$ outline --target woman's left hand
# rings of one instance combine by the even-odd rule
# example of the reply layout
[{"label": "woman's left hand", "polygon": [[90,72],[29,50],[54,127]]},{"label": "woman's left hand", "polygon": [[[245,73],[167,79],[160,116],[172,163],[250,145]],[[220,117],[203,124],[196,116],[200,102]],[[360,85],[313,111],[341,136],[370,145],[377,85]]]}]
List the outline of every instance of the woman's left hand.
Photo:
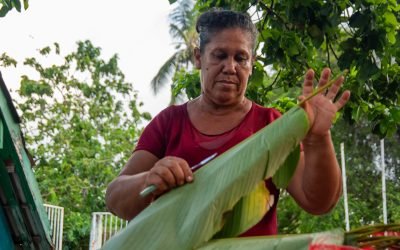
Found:
[{"label": "woman's left hand", "polygon": [[[305,103],[303,107],[307,112],[311,127],[308,134],[310,136],[324,136],[328,134],[337,111],[341,109],[346,104],[350,97],[350,91],[346,90],[335,102],[335,99],[340,88],[344,81],[344,77],[342,76],[336,80],[326,93],[322,93],[318,94]],[[311,69],[306,72],[304,83],[303,92],[299,99],[301,100],[310,95],[313,91],[314,71]],[[317,88],[319,88],[328,83],[331,73],[330,68],[325,68],[321,73],[321,77]]]}]

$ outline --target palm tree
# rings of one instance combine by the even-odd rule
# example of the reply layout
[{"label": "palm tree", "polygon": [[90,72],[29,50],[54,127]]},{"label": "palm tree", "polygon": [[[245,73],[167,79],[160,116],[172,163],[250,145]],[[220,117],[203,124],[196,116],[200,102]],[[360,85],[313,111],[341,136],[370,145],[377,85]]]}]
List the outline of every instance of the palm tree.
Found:
[{"label": "palm tree", "polygon": [[[198,36],[195,29],[195,24],[197,16],[197,12],[194,8],[194,4],[192,0],[177,0],[177,7],[169,14],[170,24],[170,33],[174,40],[176,52],[163,64],[150,83],[154,94],[157,94],[159,90],[167,84],[170,77],[182,68],[191,68],[194,64],[193,51],[197,44]],[[171,104],[175,102],[175,97],[172,96]]]}]

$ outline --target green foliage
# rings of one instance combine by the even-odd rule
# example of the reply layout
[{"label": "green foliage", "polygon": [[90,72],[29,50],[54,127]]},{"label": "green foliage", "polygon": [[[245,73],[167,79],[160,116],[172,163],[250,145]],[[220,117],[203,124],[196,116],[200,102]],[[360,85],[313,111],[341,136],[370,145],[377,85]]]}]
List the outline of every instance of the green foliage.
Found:
[{"label": "green foliage", "polygon": [[104,198],[106,186],[117,175],[131,153],[134,143],[140,132],[138,126],[143,118],[150,118],[149,114],[139,112],[137,108],[142,104],[136,102],[136,91],[132,89],[132,84],[125,81],[124,74],[119,70],[117,54],[107,60],[101,59],[101,50],[89,41],[78,42],[77,50],[60,59],[61,63],[47,66],[45,59],[50,56],[61,57],[58,44],[39,50],[40,55],[33,58],[27,58],[24,63],[36,71],[38,78],[34,79],[23,75],[19,92],[21,98],[17,106],[20,111],[23,122],[24,133],[28,148],[37,162],[34,170],[43,198],[47,203],[65,207],[64,244],[67,249],[77,249],[88,244],[92,211],[106,211]]},{"label": "green foliage", "polygon": [[10,57],[5,53],[3,53],[0,57],[0,66],[5,67],[13,66],[16,67],[17,65],[17,61],[14,59]]},{"label": "green foliage", "polygon": [[[21,8],[22,8],[20,0],[0,0],[0,17],[5,17],[9,11],[10,11],[15,8],[18,12],[21,12]],[[23,7],[25,11],[29,6],[28,0],[23,0]]]},{"label": "green foliage", "polygon": [[[325,67],[330,67],[335,75],[346,69],[350,70],[344,87],[353,93],[349,104],[345,106],[342,117],[350,124],[366,118],[374,125],[370,130],[381,137],[390,136],[397,132],[400,122],[399,115],[400,91],[399,84],[400,68],[398,64],[400,60],[400,46],[399,23],[400,7],[396,1],[364,0],[352,0],[328,1],[317,0],[309,1],[261,1],[247,0],[243,1],[223,0],[198,0],[195,8],[200,12],[213,7],[219,7],[249,12],[255,21],[259,31],[258,57],[254,66],[247,93],[249,98],[263,105],[268,105],[280,98],[295,98],[299,95],[304,73],[309,68],[313,68],[318,76],[319,72]],[[175,82],[173,86],[174,94],[181,93],[183,89],[187,89],[191,80],[197,84],[198,80],[191,78]],[[189,93],[198,93],[198,89]]]},{"label": "green foliage", "polygon": [[183,93],[185,93],[188,98],[192,99],[200,95],[201,91],[200,82],[200,77],[199,72],[198,70],[194,70],[190,72],[185,71],[187,70],[182,69],[178,71],[174,75],[173,79],[173,83],[171,87],[172,95],[174,96],[178,96],[182,94]]},{"label": "green foliage", "polygon": [[314,216],[307,213],[298,206],[293,199],[287,192],[283,192],[279,200],[278,208],[279,234],[296,234],[303,233],[320,232],[336,228],[344,228],[344,222],[343,217],[344,211],[343,207],[340,202],[334,210],[330,214],[321,216]]}]

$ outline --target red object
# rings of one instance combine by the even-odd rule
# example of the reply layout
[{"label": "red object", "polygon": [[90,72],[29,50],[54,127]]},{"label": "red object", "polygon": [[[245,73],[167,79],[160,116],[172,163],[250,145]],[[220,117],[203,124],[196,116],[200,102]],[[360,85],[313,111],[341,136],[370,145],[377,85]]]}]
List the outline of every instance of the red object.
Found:
[{"label": "red object", "polygon": [[[372,232],[371,237],[378,237],[391,236],[400,237],[400,232],[398,231],[382,231],[384,232],[379,232],[373,233]],[[378,248],[372,247],[363,247],[362,250],[375,250]],[[390,246],[384,249],[391,250],[400,249],[397,245],[397,247],[390,247]]]},{"label": "red object", "polygon": [[312,244],[309,246],[309,250],[360,250],[360,248],[349,246],[334,245],[324,244]]},{"label": "red object", "polygon": [[400,236],[400,232],[396,231],[383,231],[385,232],[380,232],[374,233],[371,235],[376,236]]},{"label": "red object", "polygon": [[[152,153],[159,158],[166,156],[175,156],[180,157],[186,160],[190,166],[195,164],[215,153],[221,154],[258,131],[282,115],[273,108],[265,108],[253,102],[250,110],[240,124],[231,130],[218,135],[207,135],[200,132],[194,127],[189,118],[186,104],[171,106],[160,112],[147,126],[144,130],[134,151],[141,150],[145,150]],[[250,236],[273,235],[277,234],[277,225],[276,206],[279,195],[279,191],[274,185],[271,180],[267,180],[266,185],[270,193],[274,195],[275,202],[269,211],[260,222],[241,236]]]}]

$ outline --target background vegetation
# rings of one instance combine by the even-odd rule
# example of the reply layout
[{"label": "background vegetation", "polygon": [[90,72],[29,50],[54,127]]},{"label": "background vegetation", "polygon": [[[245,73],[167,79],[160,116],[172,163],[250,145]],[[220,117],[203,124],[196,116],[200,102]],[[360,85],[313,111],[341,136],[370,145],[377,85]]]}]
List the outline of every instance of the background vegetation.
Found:
[{"label": "background vegetation", "polygon": [[0,0],[0,17],[3,17],[7,15],[7,13],[13,9],[15,9],[19,12],[21,12],[22,8],[25,10],[29,7],[29,1],[27,0],[23,0],[21,4],[21,1],[19,0]]},{"label": "background vegetation", "polygon": [[[106,60],[101,57],[101,49],[95,46],[89,41],[77,42],[77,50],[62,57],[58,44],[40,49],[37,57],[25,59],[24,64],[34,69],[38,77],[34,79],[23,75],[19,92],[21,99],[16,103],[21,115],[24,135],[28,149],[34,157],[35,164],[33,168],[43,199],[47,203],[64,207],[65,211],[63,244],[66,249],[88,249],[92,212],[105,211],[105,188],[119,172],[129,156],[141,131],[139,127],[141,121],[150,119],[149,113],[140,113],[137,108],[142,105],[136,101],[136,94],[131,83],[125,81],[124,76],[118,66],[118,57],[115,55]],[[17,63],[11,58],[4,55],[0,58],[4,65]],[[49,57],[61,63],[48,65]]]}]

